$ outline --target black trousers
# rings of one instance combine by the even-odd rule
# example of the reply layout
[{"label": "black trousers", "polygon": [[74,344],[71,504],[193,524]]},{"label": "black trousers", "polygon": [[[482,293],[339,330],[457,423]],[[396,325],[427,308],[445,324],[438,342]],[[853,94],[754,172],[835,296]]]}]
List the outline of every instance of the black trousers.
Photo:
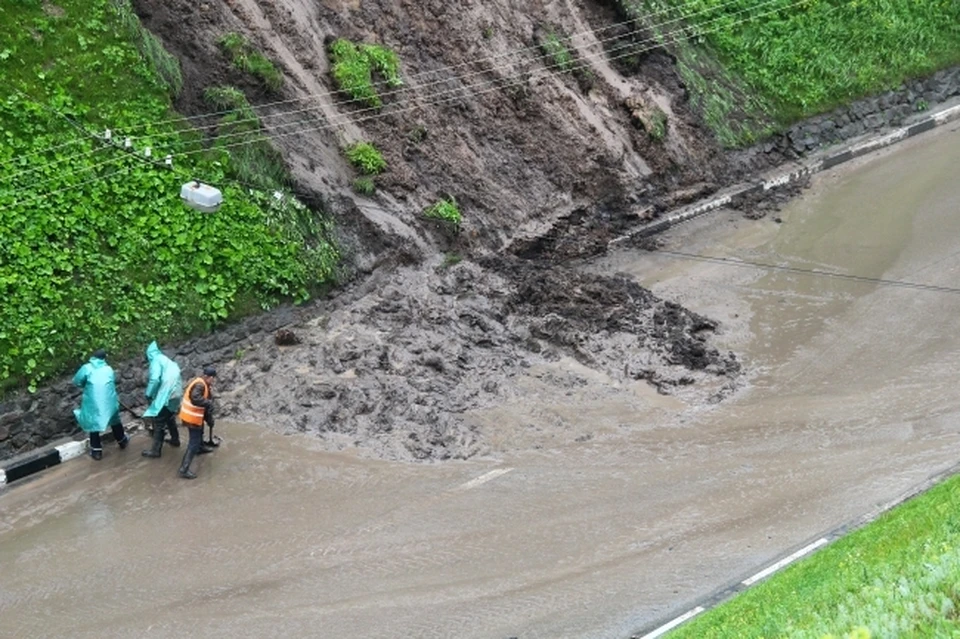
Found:
[{"label": "black trousers", "polygon": [[165,407],[153,419],[153,424],[154,428],[164,428],[168,431],[172,442],[179,444],[180,439],[175,414]]},{"label": "black trousers", "polygon": [[[118,443],[124,440],[127,436],[123,428],[118,419],[116,421],[111,423],[111,429],[115,439]],[[97,432],[90,432],[89,435],[91,450],[98,451],[102,451],[101,433]]]},{"label": "black trousers", "polygon": [[203,434],[204,430],[203,426],[195,427],[191,425],[188,429],[189,433],[189,439],[187,451],[189,453],[197,454],[201,448],[203,439]]}]

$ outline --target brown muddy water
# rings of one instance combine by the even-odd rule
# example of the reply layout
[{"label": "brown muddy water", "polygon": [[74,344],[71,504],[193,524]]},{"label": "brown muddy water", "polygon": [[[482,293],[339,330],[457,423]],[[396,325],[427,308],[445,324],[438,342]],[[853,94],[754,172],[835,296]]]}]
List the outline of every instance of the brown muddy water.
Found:
[{"label": "brown muddy water", "polygon": [[[175,477],[180,451],[166,451],[161,461],[141,460],[137,444],[124,452],[109,448],[103,462],[74,461],[0,494],[0,637],[307,637],[622,638],[680,612],[823,534],[894,501],[933,474],[951,467],[960,455],[960,295],[699,262],[640,251],[620,251],[588,266],[589,270],[626,272],[668,298],[722,321],[721,341],[742,356],[751,379],[721,404],[698,406],[653,392],[641,383],[623,384],[569,360],[527,370],[502,406],[467,416],[488,431],[496,449],[484,459],[429,465],[390,463],[322,452],[314,439],[241,424],[223,425],[226,444],[201,460],[197,482]],[[779,214],[783,224],[723,212],[673,230],[665,237],[667,249],[946,286],[960,282],[960,130],[954,127],[818,178],[812,190]],[[559,377],[577,378],[575,389],[547,382]]]}]

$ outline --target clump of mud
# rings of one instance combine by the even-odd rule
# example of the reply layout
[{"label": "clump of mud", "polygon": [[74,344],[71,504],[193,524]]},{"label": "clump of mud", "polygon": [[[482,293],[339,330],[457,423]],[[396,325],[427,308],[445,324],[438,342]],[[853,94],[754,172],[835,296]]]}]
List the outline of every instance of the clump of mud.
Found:
[{"label": "clump of mud", "polygon": [[496,259],[480,265],[469,261],[447,268],[405,267],[377,274],[308,321],[292,327],[301,343],[286,348],[268,341],[222,369],[223,412],[231,418],[259,422],[289,432],[317,434],[333,449],[358,448],[365,454],[388,459],[411,460],[465,459],[487,450],[484,433],[465,423],[464,412],[493,406],[527,368],[569,355],[622,379],[647,379],[663,392],[708,378],[733,382],[741,370],[733,354],[724,355],[708,345],[715,323],[660,299],[630,280],[581,273],[561,267],[545,268],[517,259]]}]

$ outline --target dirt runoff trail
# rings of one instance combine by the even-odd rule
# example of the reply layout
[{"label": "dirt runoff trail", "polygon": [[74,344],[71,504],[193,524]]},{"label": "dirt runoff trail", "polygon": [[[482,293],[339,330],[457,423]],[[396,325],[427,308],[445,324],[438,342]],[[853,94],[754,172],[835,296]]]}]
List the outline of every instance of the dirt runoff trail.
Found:
[{"label": "dirt runoff trail", "polygon": [[[687,609],[718,588],[737,582],[823,534],[891,501],[958,460],[960,295],[675,260],[663,254],[624,250],[590,266],[592,270],[632,272],[645,283],[725,322],[720,339],[745,354],[752,385],[722,403],[704,406],[652,392],[647,382],[614,377],[566,355],[518,370],[497,404],[469,412],[468,419],[490,430],[492,446],[486,454],[444,464],[403,464],[322,451],[315,436],[283,436],[258,426],[223,423],[224,447],[201,461],[195,483],[176,479],[177,454],[152,462],[139,458],[136,445],[123,454],[112,449],[102,462],[74,461],[0,495],[0,637],[262,637],[625,638]],[[809,195],[781,213],[783,224],[722,214],[671,233],[665,247],[953,287],[960,266],[957,164],[960,158],[960,130],[955,126],[839,173],[823,174]],[[532,287],[515,304],[537,294]]]}]

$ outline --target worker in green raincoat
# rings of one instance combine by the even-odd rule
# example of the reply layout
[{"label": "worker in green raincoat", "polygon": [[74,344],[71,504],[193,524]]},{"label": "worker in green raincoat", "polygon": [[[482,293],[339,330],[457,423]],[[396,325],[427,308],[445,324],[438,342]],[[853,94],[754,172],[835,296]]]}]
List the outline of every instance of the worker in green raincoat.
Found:
[{"label": "worker in green raincoat", "polygon": [[162,353],[155,340],[147,347],[146,356],[149,366],[149,377],[145,395],[151,403],[143,415],[144,422],[153,423],[153,443],[150,449],[142,451],[142,456],[152,458],[160,458],[166,430],[170,432],[169,444],[174,447],[180,447],[179,431],[176,422],[176,416],[179,412],[183,390],[180,367],[177,363]]},{"label": "worker in green raincoat", "polygon": [[81,428],[90,436],[90,455],[96,460],[102,459],[101,433],[105,432],[107,428],[111,428],[116,441],[121,449],[125,449],[130,441],[121,424],[119,413],[119,401],[115,384],[115,375],[113,369],[107,364],[105,351],[101,349],[93,353],[89,361],[80,368],[73,378],[73,384],[83,389],[81,407],[74,410],[74,415]]}]

